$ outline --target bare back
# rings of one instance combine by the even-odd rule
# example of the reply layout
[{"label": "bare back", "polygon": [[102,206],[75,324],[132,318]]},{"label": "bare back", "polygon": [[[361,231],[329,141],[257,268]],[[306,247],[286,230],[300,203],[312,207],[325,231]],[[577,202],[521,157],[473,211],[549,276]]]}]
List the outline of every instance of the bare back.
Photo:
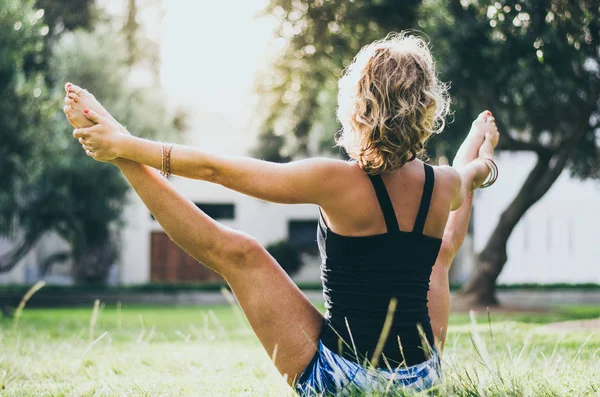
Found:
[{"label": "bare back", "polygon": [[[322,205],[325,220],[333,232],[347,236],[366,236],[386,233],[386,226],[383,215],[372,185],[365,171],[355,162],[347,163],[345,170],[337,175],[346,182],[335,198],[335,202]],[[422,195],[425,178],[422,161],[416,160],[389,174],[381,175],[392,202],[400,230],[410,233],[413,229]],[[454,200],[460,188],[460,180],[455,172],[450,166],[434,167],[435,177],[435,183],[431,203],[424,230],[424,234],[432,237],[441,238]]]}]

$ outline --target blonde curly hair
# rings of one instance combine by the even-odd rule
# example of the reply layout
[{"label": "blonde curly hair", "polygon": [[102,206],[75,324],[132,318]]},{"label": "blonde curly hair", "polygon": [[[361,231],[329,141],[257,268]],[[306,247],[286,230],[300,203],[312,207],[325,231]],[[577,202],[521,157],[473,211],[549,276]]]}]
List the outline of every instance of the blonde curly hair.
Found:
[{"label": "blonde curly hair", "polygon": [[346,69],[339,83],[338,106],[337,116],[343,127],[337,140],[338,145],[344,148],[351,158],[357,160],[362,168],[370,174],[378,174],[395,170],[418,157],[424,155],[426,142],[433,134],[441,132],[445,125],[445,117],[449,111],[450,100],[448,93],[448,85],[438,79],[433,58],[427,43],[419,37],[404,32],[391,34],[384,39],[363,47],[353,61]]}]

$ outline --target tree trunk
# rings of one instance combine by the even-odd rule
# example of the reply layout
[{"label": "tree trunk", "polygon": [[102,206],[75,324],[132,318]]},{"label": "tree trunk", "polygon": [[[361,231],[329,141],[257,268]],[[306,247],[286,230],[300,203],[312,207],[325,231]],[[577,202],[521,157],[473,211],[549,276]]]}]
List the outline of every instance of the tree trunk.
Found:
[{"label": "tree trunk", "polygon": [[5,273],[11,271],[27,253],[28,253],[38,240],[39,236],[37,234],[34,236],[25,236],[21,241],[17,242],[15,247],[14,247],[9,251],[1,255],[0,256],[0,273]]},{"label": "tree trunk", "polygon": [[73,275],[76,282],[88,284],[105,284],[111,267],[117,258],[117,252],[109,237],[104,240],[93,244],[86,244],[83,250],[79,249],[74,251],[73,258]]},{"label": "tree trunk", "polygon": [[506,245],[513,230],[527,210],[541,198],[551,187],[563,170],[576,145],[584,136],[588,128],[582,128],[575,133],[554,152],[538,152],[538,161],[518,193],[506,210],[503,212],[497,225],[490,237],[485,247],[477,257],[474,273],[470,280],[463,288],[458,298],[459,304],[474,306],[498,306],[499,302],[496,296],[496,281],[507,260]]},{"label": "tree trunk", "polygon": [[474,274],[461,292],[462,298],[468,303],[489,306],[499,305],[495,294],[495,288],[496,280],[507,260],[506,244],[514,228],[525,213],[537,200],[533,199],[534,192],[544,174],[549,167],[547,158],[539,157],[537,163],[519,192],[507,209],[503,212],[497,225],[490,237],[485,247],[477,257]]}]

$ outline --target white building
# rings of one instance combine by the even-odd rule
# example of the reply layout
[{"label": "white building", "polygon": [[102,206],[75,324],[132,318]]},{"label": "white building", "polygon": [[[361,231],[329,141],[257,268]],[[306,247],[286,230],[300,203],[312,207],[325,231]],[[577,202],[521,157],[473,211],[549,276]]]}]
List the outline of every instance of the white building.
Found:
[{"label": "white building", "polygon": [[[498,280],[500,284],[540,283],[600,283],[600,240],[598,236],[598,227],[600,223],[600,184],[596,181],[582,181],[571,177],[568,171],[564,171],[548,192],[535,205],[529,209],[513,231],[508,242],[507,250],[508,260]],[[511,152],[502,152],[497,157],[497,162],[500,172],[499,179],[494,186],[478,192],[474,204],[474,212],[471,225],[474,238],[473,245],[476,252],[482,250],[503,212],[516,195],[535,164],[536,158],[533,153]],[[467,280],[471,270],[472,260],[467,260],[455,269],[453,275],[456,282]]]},{"label": "white building", "polygon": [[[185,138],[186,143],[223,155],[246,155],[256,140],[256,126],[251,123],[254,108],[253,87],[257,71],[268,62],[275,44],[270,37],[275,23],[267,18],[258,19],[254,17],[265,4],[264,0],[251,0],[237,3],[233,13],[229,2],[170,0],[164,3],[165,19],[157,23],[162,13],[155,10],[142,18],[149,37],[160,38],[162,51],[161,80],[173,103],[185,106],[191,114],[191,129]],[[514,231],[508,245],[508,261],[499,281],[503,283],[600,282],[600,245],[595,231],[600,223],[599,188],[592,182],[579,182],[564,173],[545,196],[530,209]],[[171,181],[181,192],[223,223],[249,233],[265,244],[289,238],[303,245],[311,244],[316,238],[317,208],[309,205],[277,205],[250,198],[215,185],[175,177]],[[130,203],[125,212],[126,225],[123,231],[122,254],[111,281],[123,284],[141,284],[153,281],[180,281],[192,278],[211,278],[210,273],[201,273],[202,267],[193,262],[166,238],[160,227],[137,197],[131,193]],[[482,248],[501,214],[522,184],[533,164],[533,155],[505,153],[497,157],[501,175],[496,185],[477,194],[472,222],[473,239],[466,242],[452,270],[452,279],[459,282],[468,278],[473,261],[473,246],[476,251]],[[39,278],[38,263],[54,249],[66,245],[53,234],[45,238],[13,271],[0,275],[0,283],[31,283]],[[68,283],[69,265],[65,264],[54,268],[50,280]],[[318,259],[311,259],[300,279],[318,280]],[[124,12],[124,1],[102,0],[111,12]],[[9,242],[0,240],[0,256],[10,248]],[[222,23],[217,15],[227,15],[227,24]]]}]

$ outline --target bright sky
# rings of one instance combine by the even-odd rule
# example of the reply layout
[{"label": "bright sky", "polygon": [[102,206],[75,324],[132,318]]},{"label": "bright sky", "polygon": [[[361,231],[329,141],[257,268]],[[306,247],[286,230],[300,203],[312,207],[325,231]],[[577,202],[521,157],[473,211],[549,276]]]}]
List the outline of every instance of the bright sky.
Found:
[{"label": "bright sky", "polygon": [[256,16],[266,4],[266,0],[220,1],[207,0],[170,0],[162,2],[165,12],[160,40],[162,48],[162,62],[161,79],[172,103],[184,105],[193,116],[190,121],[193,125],[191,141],[201,140],[206,142],[206,130],[201,127],[213,129],[211,135],[218,132],[222,140],[238,140],[245,137],[243,146],[253,145],[254,131],[248,130],[253,108],[252,97],[257,72],[267,65],[272,46],[273,19]]},{"label": "bright sky", "polygon": [[[261,10],[267,5],[269,0],[137,0],[139,9],[138,20],[142,25],[143,33],[161,46],[161,82],[167,93],[171,106],[181,105],[187,110],[190,130],[186,137],[187,143],[200,146],[224,154],[245,155],[250,147],[254,146],[257,129],[253,112],[256,106],[253,102],[254,86],[257,73],[267,65],[275,52],[275,41],[272,36],[276,21],[270,17],[258,17]],[[127,0],[98,0],[99,4],[109,13],[123,18],[127,12]],[[145,82],[149,77],[142,74],[130,77]]]}]

